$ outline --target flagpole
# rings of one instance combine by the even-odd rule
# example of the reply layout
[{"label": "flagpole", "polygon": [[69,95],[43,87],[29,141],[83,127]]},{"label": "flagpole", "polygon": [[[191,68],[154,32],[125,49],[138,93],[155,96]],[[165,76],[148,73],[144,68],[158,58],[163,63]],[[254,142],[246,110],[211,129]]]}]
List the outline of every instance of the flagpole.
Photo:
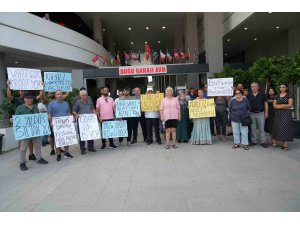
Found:
[{"label": "flagpole", "polygon": [[166,53],[166,58],[165,56],[166,60],[166,64],[167,64],[167,60],[168,56],[167,55],[167,51]]},{"label": "flagpole", "polygon": [[175,61],[174,51],[176,50],[174,48],[173,55],[173,65]]},{"label": "flagpole", "polygon": [[160,53],[159,57],[160,65],[161,63],[161,50],[160,48],[160,52],[159,55]]},{"label": "flagpole", "polygon": [[180,65],[181,63],[181,55],[182,49],[180,49],[180,54],[179,52],[180,56]]}]

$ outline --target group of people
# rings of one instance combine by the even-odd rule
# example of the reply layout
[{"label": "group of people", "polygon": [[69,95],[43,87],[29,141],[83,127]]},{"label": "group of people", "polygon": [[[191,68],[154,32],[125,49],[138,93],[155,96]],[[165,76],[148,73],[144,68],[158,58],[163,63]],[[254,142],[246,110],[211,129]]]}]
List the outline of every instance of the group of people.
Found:
[{"label": "group of people", "polygon": [[[233,138],[233,148],[238,148],[242,145],[245,150],[258,143],[257,129],[259,133],[259,142],[265,148],[269,147],[266,138],[265,129],[270,133],[273,147],[280,146],[284,150],[288,150],[288,142],[293,140],[291,107],[294,101],[288,93],[288,88],[286,84],[280,84],[278,96],[274,89],[270,88],[267,95],[260,91],[258,83],[252,82],[250,92],[246,94],[242,84],[238,84],[234,90],[234,96],[228,97],[221,96],[215,97],[207,97],[207,85],[197,91],[197,96],[193,88],[185,90],[175,97],[173,88],[167,87],[165,91],[165,96],[162,100],[158,111],[142,112],[140,117],[117,118],[121,120],[125,120],[127,124],[127,145],[137,144],[138,130],[138,124],[140,123],[144,142],[151,146],[153,142],[153,129],[157,144],[161,145],[162,141],[160,133],[165,130],[165,149],[178,148],[177,142],[183,142],[195,145],[212,144],[212,136],[218,135],[220,140],[225,141],[227,132],[226,128],[229,122],[232,128]],[[52,118],[73,115],[75,120],[79,118],[81,114],[95,114],[102,127],[102,122],[115,120],[116,106],[118,101],[134,100],[141,101],[141,88],[135,87],[133,96],[130,95],[130,89],[126,87],[119,91],[119,97],[115,100],[109,96],[109,87],[101,87],[101,96],[97,99],[95,107],[92,99],[84,87],[80,91],[79,96],[74,99],[73,108],[71,109],[66,99],[70,93],[63,94],[61,91],[51,92],[47,95],[42,91],[36,96],[30,91],[19,91],[19,97],[13,97],[7,81],[7,96],[16,106],[16,115],[29,114],[44,112],[48,113],[51,134],[48,141],[48,136],[30,138],[19,141],[20,157],[20,170],[27,170],[26,161],[26,152],[29,147],[29,160],[36,160],[40,165],[49,163],[41,157],[41,146],[51,145],[50,155],[56,155],[57,162],[61,160],[62,154],[66,158],[74,158],[69,152],[69,146],[55,148],[55,135],[52,128]],[[216,114],[215,118],[200,118],[190,119],[188,101],[209,99],[214,98]],[[80,141],[80,150],[82,155],[86,154],[86,151],[95,152],[94,140],[88,140],[86,149],[85,141]],[[124,138],[119,136],[119,145],[114,144],[114,138],[109,138],[109,148],[116,149],[122,144]],[[102,139],[101,151],[106,148],[106,139]],[[246,117],[251,118],[249,123],[245,125],[244,121]],[[149,89],[146,94],[154,94],[153,89]],[[35,154],[32,152],[35,147]]]}]

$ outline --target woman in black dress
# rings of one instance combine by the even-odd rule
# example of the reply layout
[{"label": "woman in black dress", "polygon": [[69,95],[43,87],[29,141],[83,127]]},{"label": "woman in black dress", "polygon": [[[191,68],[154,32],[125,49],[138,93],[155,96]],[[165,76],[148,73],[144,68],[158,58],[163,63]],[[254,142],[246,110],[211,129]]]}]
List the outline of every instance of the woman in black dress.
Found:
[{"label": "woman in black dress", "polygon": [[271,137],[272,144],[276,146],[276,142],[274,138],[273,132],[274,118],[275,111],[274,110],[273,103],[276,98],[276,92],[274,88],[270,87],[268,90],[267,98],[268,100],[268,109],[269,116],[266,120],[265,123],[265,132],[269,133]]},{"label": "woman in black dress", "polygon": [[293,128],[292,111],[291,109],[293,105],[293,100],[290,96],[289,97],[287,84],[281,84],[279,87],[279,94],[275,100],[274,99],[273,106],[275,111],[274,118],[274,124],[273,129],[274,139],[278,142],[282,142],[282,149],[285,151],[289,150],[288,149],[288,141],[293,141]]}]

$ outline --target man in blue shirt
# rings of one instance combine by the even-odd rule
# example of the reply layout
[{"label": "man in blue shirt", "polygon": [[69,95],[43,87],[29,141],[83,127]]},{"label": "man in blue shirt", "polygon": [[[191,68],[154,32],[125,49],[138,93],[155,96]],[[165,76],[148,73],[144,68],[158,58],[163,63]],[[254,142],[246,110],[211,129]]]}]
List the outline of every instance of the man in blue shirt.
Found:
[{"label": "man in blue shirt", "polygon": [[[55,94],[55,100],[51,102],[48,106],[48,113],[51,129],[51,133],[50,138],[53,138],[54,140],[54,135],[52,125],[52,117],[56,117],[69,116],[70,114],[70,108],[69,103],[63,100],[63,95],[62,91],[56,91]],[[73,158],[73,156],[68,152],[69,148],[69,146],[64,146],[65,154],[64,153],[65,158]],[[61,159],[61,147],[60,147],[56,149],[57,151],[57,161],[60,161]]]}]

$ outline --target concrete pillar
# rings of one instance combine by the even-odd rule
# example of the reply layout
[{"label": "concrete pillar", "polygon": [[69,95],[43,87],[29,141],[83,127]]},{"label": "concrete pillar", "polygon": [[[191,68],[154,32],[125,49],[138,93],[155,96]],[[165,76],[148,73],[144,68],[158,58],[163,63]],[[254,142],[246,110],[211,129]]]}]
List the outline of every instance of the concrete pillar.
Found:
[{"label": "concrete pillar", "polygon": [[4,53],[1,53],[0,51],[0,102],[2,102],[4,98],[3,93],[2,94],[4,88],[5,90],[6,88],[6,69],[4,61]]},{"label": "concrete pillar", "polygon": [[[197,13],[186,13],[185,26],[185,53],[187,53],[189,49],[191,57],[189,61],[189,62],[193,62],[193,54],[194,54],[196,50],[198,55],[198,41],[197,22]],[[187,77],[187,86],[190,87],[199,88],[199,74],[195,73],[197,74],[188,74]],[[185,84],[180,84],[183,85]]]},{"label": "concrete pillar", "polygon": [[107,48],[108,52],[110,52],[115,53],[115,51],[114,38],[111,34],[108,38],[108,43],[106,45],[108,49]]},{"label": "concrete pillar", "polygon": [[[182,49],[184,52],[185,47],[184,46],[184,32],[179,29],[174,35],[174,45],[177,52],[180,53],[180,49]],[[180,86],[185,84],[186,76],[187,75],[176,75],[175,81],[176,79],[176,85],[174,86]],[[175,63],[180,63],[180,61],[178,60],[176,60]]]},{"label": "concrete pillar", "polygon": [[288,31],[288,55],[291,57],[293,57],[298,50],[300,50],[300,24],[296,24],[298,25],[291,27]]},{"label": "concrete pillar", "polygon": [[84,70],[80,70],[78,69],[76,70],[72,70],[72,87],[78,89],[79,89],[84,86],[83,71]]},{"label": "concrete pillar", "polygon": [[206,53],[206,63],[209,64],[209,71],[208,76],[212,75],[213,73],[220,72],[223,70],[223,45],[222,38],[223,34],[222,19],[222,13],[220,12],[205,12],[204,15],[204,46]]},{"label": "concrete pillar", "polygon": [[103,39],[102,24],[101,20],[99,16],[95,16],[93,19],[93,39],[100,44],[103,45]]}]

